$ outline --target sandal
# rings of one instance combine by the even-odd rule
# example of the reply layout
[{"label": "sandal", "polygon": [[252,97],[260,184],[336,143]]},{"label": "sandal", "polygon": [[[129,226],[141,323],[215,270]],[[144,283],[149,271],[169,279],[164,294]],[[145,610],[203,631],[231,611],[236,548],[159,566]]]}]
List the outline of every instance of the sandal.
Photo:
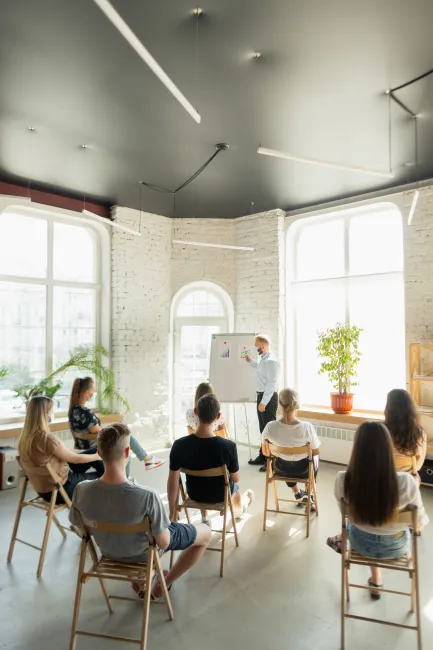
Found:
[{"label": "sandal", "polygon": [[[140,599],[144,599],[145,589],[141,583],[132,583],[132,589],[137,595]],[[151,599],[154,600],[161,597],[162,593],[157,597],[154,593],[155,587],[159,586],[160,588],[160,583],[158,582],[158,578],[155,574],[151,589],[152,591],[151,595]],[[164,578],[168,575],[168,571],[163,569]],[[170,590],[172,585],[169,586],[168,590]]]},{"label": "sandal", "polygon": [[328,537],[326,543],[329,547],[337,553],[341,554],[342,550],[342,543],[341,538],[337,535],[333,537]]},{"label": "sandal", "polygon": [[[376,591],[373,590],[375,589],[370,589],[370,597],[374,600],[379,600],[381,597],[381,593]],[[378,589],[379,588],[383,588],[383,583],[381,584],[377,584],[373,583],[371,577],[370,579],[369,577],[368,582],[369,587]]]},{"label": "sandal", "polygon": [[[161,584],[158,579],[158,576],[155,576],[155,579],[152,586],[151,595],[151,600],[156,600],[160,599],[163,595],[162,588]],[[167,570],[163,570],[164,579],[168,574],[169,573]],[[167,588],[169,592],[170,591],[172,586],[172,584]]]}]

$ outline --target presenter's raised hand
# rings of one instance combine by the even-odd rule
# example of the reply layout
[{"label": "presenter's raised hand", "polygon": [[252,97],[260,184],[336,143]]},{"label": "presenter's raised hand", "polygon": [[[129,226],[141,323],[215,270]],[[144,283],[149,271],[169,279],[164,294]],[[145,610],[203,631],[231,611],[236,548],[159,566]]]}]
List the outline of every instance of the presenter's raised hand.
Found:
[{"label": "presenter's raised hand", "polygon": [[244,357],[248,363],[251,363],[252,359],[252,357],[248,354],[246,355],[244,356],[246,357]]}]

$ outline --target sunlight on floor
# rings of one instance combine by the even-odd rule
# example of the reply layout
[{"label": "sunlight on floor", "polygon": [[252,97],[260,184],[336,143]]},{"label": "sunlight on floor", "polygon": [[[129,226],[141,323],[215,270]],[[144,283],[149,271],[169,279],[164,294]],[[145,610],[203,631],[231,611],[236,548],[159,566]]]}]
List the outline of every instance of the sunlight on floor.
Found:
[{"label": "sunlight on floor", "polygon": [[433,598],[430,598],[430,599],[426,605],[423,609],[423,614],[431,621],[433,621]]}]

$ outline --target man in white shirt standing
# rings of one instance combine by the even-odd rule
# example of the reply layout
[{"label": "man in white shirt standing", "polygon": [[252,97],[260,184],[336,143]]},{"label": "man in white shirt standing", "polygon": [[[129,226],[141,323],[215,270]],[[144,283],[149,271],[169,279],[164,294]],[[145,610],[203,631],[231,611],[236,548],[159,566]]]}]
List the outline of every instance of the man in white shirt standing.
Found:
[{"label": "man in white shirt standing", "polygon": [[[280,365],[277,359],[270,350],[270,338],[266,335],[261,334],[256,336],[255,341],[255,345],[260,361],[253,360],[249,354],[245,357],[248,363],[250,363],[256,374],[257,398],[257,410],[260,432],[261,434],[269,422],[276,420],[278,404],[278,382],[280,369]],[[259,471],[265,471],[266,459],[260,448],[259,455],[254,459],[249,460],[249,464],[261,466]]]}]

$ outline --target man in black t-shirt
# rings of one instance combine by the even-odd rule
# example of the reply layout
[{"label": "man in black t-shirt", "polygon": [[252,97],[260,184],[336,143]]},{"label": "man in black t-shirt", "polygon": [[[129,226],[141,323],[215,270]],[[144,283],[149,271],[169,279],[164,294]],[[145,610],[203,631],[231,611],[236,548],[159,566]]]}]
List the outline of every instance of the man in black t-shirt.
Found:
[{"label": "man in black t-shirt", "polygon": [[[220,405],[215,395],[209,394],[202,397],[197,404],[197,413],[199,420],[199,425],[195,433],[175,441],[170,452],[170,468],[167,491],[168,495],[170,519],[175,520],[181,467],[191,470],[206,470],[226,465],[230,476],[230,487],[235,517],[240,517],[246,512],[254,497],[252,490],[248,490],[241,496],[239,489],[239,467],[236,443],[217,436],[213,433],[213,424],[220,416]],[[195,501],[212,504],[221,503],[224,499],[224,477],[214,477],[206,478],[186,475],[186,487],[189,498]],[[202,512],[203,522],[210,524],[206,512]]]}]

